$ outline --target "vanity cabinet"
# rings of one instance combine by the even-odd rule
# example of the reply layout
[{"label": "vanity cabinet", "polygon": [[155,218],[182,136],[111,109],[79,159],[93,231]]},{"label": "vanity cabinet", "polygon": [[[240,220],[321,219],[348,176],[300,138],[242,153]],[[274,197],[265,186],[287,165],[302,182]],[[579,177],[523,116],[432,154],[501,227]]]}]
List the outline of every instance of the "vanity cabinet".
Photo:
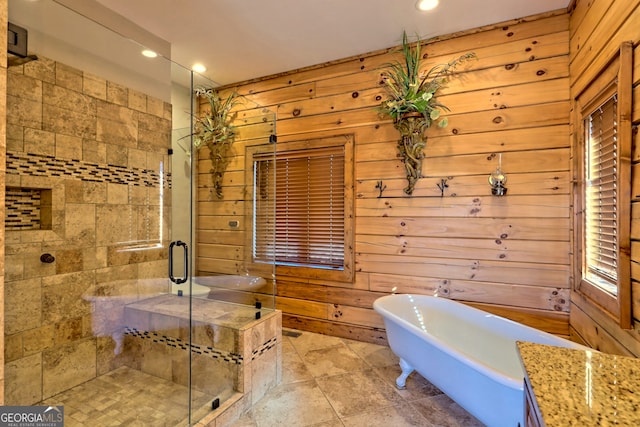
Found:
[{"label": "vanity cabinet", "polygon": [[525,423],[525,427],[543,427],[546,425],[543,420],[540,413],[529,379],[525,377],[525,388],[524,386],[525,403],[524,407],[525,411],[524,417]]}]

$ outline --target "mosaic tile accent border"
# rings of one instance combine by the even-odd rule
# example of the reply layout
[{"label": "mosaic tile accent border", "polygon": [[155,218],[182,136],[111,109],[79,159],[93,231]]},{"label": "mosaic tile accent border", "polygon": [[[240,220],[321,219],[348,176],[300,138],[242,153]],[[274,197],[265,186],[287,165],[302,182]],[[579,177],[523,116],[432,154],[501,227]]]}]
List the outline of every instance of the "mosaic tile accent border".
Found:
[{"label": "mosaic tile accent border", "polygon": [[5,228],[8,230],[39,230],[41,227],[41,190],[24,188],[7,187],[5,199]]},{"label": "mosaic tile accent border", "polygon": [[[185,350],[189,350],[189,344],[181,339],[165,336],[154,332],[144,331],[140,331],[135,328],[126,327],[125,334],[144,339],[150,339],[156,343],[161,343],[171,347],[178,348]],[[192,344],[191,347],[191,351],[197,354],[204,355],[208,355],[215,359],[220,359],[223,361],[240,365],[243,363],[243,359],[242,355],[221,351],[209,346],[204,346]]]},{"label": "mosaic tile accent border", "polygon": [[278,338],[274,337],[264,343],[257,349],[252,352],[252,360],[253,360],[260,356],[267,351],[273,348],[277,343],[277,339]]},{"label": "mosaic tile accent border", "polygon": [[101,182],[151,187],[159,187],[162,182],[166,188],[171,188],[171,173],[167,172],[161,175],[158,171],[113,165],[102,165],[74,159],[61,159],[50,156],[23,153],[7,152],[6,159],[6,174],[13,174],[50,177],[61,177],[76,178],[84,181]]}]

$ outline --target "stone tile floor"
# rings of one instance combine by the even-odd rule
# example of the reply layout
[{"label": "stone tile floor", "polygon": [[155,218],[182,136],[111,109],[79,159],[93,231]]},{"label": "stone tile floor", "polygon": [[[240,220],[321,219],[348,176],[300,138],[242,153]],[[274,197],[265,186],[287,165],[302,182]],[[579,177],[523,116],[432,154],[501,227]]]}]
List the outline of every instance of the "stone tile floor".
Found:
[{"label": "stone tile floor", "polygon": [[[187,426],[189,392],[187,387],[125,367],[121,367],[110,372],[39,403],[43,405],[64,406],[64,427],[100,427],[107,426],[164,427]],[[209,412],[210,397],[193,390],[191,396],[195,414],[205,415]]]},{"label": "stone tile floor", "polygon": [[[406,426],[443,427],[477,427],[483,425],[422,377],[415,373],[410,376],[405,391],[395,388],[395,379],[400,373],[398,359],[388,347],[306,332],[285,330],[283,334],[283,382],[270,391],[246,414],[230,427],[402,427]],[[43,402],[48,405],[65,405],[65,427],[103,426],[186,426],[188,391],[185,387],[127,368],[122,367]],[[210,398],[193,390],[192,395],[194,419],[207,415]]]},{"label": "stone tile floor", "polygon": [[232,427],[282,427],[286,426],[305,427],[397,427],[410,426],[475,427],[483,425],[416,372],[409,376],[406,390],[398,390],[395,386],[395,379],[400,373],[398,359],[388,347],[311,333],[285,330],[283,334],[283,382],[273,389],[236,423]]}]

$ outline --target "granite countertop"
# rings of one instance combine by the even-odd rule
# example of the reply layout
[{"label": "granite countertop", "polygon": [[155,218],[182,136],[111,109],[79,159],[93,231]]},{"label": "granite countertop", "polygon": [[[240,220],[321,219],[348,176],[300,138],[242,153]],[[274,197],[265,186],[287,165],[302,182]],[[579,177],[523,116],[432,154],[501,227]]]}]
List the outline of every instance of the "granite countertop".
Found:
[{"label": "granite countertop", "polygon": [[640,426],[640,359],[602,353],[595,350],[580,350],[557,347],[527,342],[516,342],[524,368],[531,385],[542,417],[547,426],[606,426],[610,425],[627,426]]}]

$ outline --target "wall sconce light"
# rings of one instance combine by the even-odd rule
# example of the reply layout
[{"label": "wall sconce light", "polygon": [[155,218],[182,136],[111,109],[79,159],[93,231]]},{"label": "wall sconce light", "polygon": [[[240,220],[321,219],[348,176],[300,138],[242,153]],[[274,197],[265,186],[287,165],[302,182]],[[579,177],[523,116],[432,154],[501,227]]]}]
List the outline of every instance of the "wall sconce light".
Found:
[{"label": "wall sconce light", "polygon": [[499,156],[498,165],[495,171],[491,173],[488,179],[489,183],[491,186],[491,191],[492,195],[499,196],[506,195],[507,189],[505,186],[507,180],[506,175],[502,172],[501,167],[501,153],[497,156]]}]

